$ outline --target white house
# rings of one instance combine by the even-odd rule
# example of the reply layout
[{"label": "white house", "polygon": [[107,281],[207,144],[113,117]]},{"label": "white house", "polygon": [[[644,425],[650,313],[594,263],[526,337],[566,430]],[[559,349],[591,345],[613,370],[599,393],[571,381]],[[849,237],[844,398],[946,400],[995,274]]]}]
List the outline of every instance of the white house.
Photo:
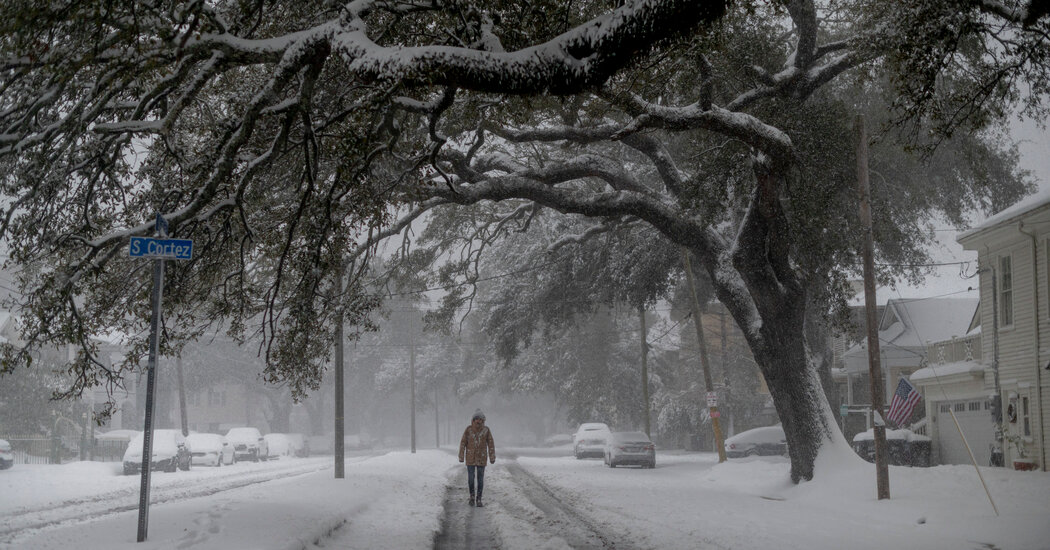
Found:
[{"label": "white house", "polygon": [[942,395],[943,401],[952,403],[953,412],[963,408],[993,406],[995,395],[1002,400],[1003,451],[1006,466],[1017,468],[1037,468],[1047,472],[1047,444],[1045,427],[1049,419],[1046,403],[1050,396],[1047,387],[1050,376],[1050,265],[1050,192],[1045,191],[1015,204],[959,236],[957,240],[964,248],[978,253],[980,283],[981,353],[970,366],[954,364],[938,373],[929,372],[924,382],[926,395]]},{"label": "white house", "polygon": [[[971,329],[978,302],[977,298],[941,297],[943,298],[890,299],[883,310],[878,332],[881,368],[884,382],[884,393],[887,405],[901,377],[907,377],[924,366],[928,359],[928,344],[966,335]],[[847,377],[856,377],[864,380],[862,387],[867,387],[866,378],[869,371],[867,341],[862,335],[860,341],[844,353],[843,368]],[[870,404],[870,395],[852,395],[848,404]],[[851,383],[850,388],[857,386]]]}]

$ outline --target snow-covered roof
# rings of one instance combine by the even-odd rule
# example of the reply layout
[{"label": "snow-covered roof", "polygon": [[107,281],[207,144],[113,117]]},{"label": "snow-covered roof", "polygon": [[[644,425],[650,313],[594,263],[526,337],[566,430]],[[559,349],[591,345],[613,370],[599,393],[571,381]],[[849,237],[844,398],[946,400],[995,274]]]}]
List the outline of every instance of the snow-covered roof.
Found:
[{"label": "snow-covered roof", "polygon": [[1023,199],[986,219],[972,228],[959,234],[957,240],[961,242],[975,234],[995,226],[1015,219],[1041,208],[1050,207],[1050,188],[1042,188],[1037,192]]},{"label": "snow-covered roof", "polygon": [[969,374],[975,377],[979,376],[983,376],[986,366],[976,361],[962,361],[953,363],[937,364],[933,364],[918,370],[911,374],[909,378],[913,382],[920,382],[947,378],[952,376]]},{"label": "snow-covered roof", "polygon": [[[979,301],[975,298],[937,298],[889,300],[880,321],[879,342],[881,358],[884,366],[916,366],[926,355],[926,344],[944,341],[965,335],[969,332],[970,324]],[[867,343],[864,339],[844,353],[845,368],[849,372],[866,372],[868,368]]]}]

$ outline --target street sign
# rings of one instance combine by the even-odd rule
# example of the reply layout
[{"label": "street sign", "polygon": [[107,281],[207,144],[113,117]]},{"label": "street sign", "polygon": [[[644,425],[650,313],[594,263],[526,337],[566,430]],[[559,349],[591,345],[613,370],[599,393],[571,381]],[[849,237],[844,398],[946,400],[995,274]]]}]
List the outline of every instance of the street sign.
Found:
[{"label": "street sign", "polygon": [[706,395],[707,407],[716,407],[718,402],[717,392],[707,392]]},{"label": "street sign", "polygon": [[129,242],[129,256],[157,259],[188,260],[192,258],[193,241],[188,239],[168,239],[132,236]]},{"label": "street sign", "polygon": [[137,542],[145,542],[148,532],[148,524],[151,476],[150,458],[153,454],[153,418],[155,411],[155,403],[157,360],[160,348],[159,335],[164,279],[164,260],[188,260],[192,258],[193,240],[168,238],[169,223],[158,211],[156,215],[156,230],[159,238],[139,237],[135,236],[130,238],[128,256],[153,259],[153,286],[151,300],[152,310],[147,375],[142,457],[143,463],[141,469]]}]

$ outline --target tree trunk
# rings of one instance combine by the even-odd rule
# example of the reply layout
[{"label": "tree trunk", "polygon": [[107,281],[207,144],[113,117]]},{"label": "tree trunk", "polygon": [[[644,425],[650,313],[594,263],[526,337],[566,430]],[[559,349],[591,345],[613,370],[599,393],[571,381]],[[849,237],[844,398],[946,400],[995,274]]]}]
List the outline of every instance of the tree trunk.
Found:
[{"label": "tree trunk", "polygon": [[816,456],[827,445],[843,441],[822,387],[816,365],[809,356],[804,326],[805,310],[804,293],[780,290],[767,293],[751,293],[763,323],[757,331],[745,331],[756,361],[765,380],[784,430],[791,462],[791,478],[793,482],[813,479]]},{"label": "tree trunk", "polygon": [[786,188],[791,167],[783,163],[768,163],[757,157],[753,166],[757,185],[749,208],[742,223],[736,247],[731,256],[732,267],[740,279],[725,276],[720,270],[724,265],[717,261],[705,261],[705,267],[714,282],[716,293],[742,329],[768,387],[785,433],[791,462],[791,478],[793,482],[812,479],[817,455],[824,446],[842,440],[808,349],[805,327],[807,296],[804,284],[790,261],[790,252],[794,245],[780,198],[780,190]]}]

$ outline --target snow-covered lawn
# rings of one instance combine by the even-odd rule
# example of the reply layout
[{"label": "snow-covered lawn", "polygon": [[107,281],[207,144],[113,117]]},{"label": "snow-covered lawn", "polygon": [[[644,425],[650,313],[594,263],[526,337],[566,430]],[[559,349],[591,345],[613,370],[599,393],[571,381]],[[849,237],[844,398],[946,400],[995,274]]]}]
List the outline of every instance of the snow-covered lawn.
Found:
[{"label": "snow-covered lawn", "polygon": [[811,549],[937,549],[996,548],[1001,549],[1050,549],[1050,474],[985,468],[982,472],[999,509],[997,518],[972,466],[939,466],[931,468],[890,467],[891,500],[875,500],[875,467],[855,457],[844,457],[844,464],[820,465],[817,481],[793,485],[788,481],[789,463],[785,457],[738,458],[719,465],[715,454],[659,454],[656,470],[608,468],[599,461],[577,461],[571,458],[547,459],[521,457],[519,462],[549,484],[563,490],[582,512],[644,548]]},{"label": "snow-covered lawn", "polygon": [[[997,518],[971,466],[944,466],[922,469],[890,467],[891,501],[876,501],[874,466],[842,455],[833,463],[818,462],[817,480],[795,486],[788,482],[788,460],[779,457],[742,459],[720,464],[712,453],[658,453],[656,469],[606,468],[600,460],[578,460],[564,456],[526,456],[528,449],[516,461],[559,500],[621,547],[643,548],[814,549],[863,548],[991,548],[1014,550],[1050,548],[1050,474],[986,468],[982,471],[1001,514]],[[447,486],[458,503],[465,495],[463,468],[446,449],[348,458],[345,480],[334,480],[330,458],[299,459],[154,475],[153,496],[167,499],[151,506],[148,541],[136,544],[138,476],[119,476],[113,464],[84,463],[61,466],[21,466],[0,473],[0,532],[61,505],[65,501],[77,501],[76,508],[96,509],[98,513],[37,528],[26,528],[0,535],[0,547],[15,549],[179,549],[430,548],[442,527]],[[503,548],[564,548],[568,545],[542,529],[544,512],[529,505],[526,493],[516,494],[508,459],[503,459],[486,474],[486,509],[470,509],[471,514],[486,514]],[[266,470],[281,470],[279,480],[259,482]],[[122,499],[124,511],[112,509],[113,498]]]}]

